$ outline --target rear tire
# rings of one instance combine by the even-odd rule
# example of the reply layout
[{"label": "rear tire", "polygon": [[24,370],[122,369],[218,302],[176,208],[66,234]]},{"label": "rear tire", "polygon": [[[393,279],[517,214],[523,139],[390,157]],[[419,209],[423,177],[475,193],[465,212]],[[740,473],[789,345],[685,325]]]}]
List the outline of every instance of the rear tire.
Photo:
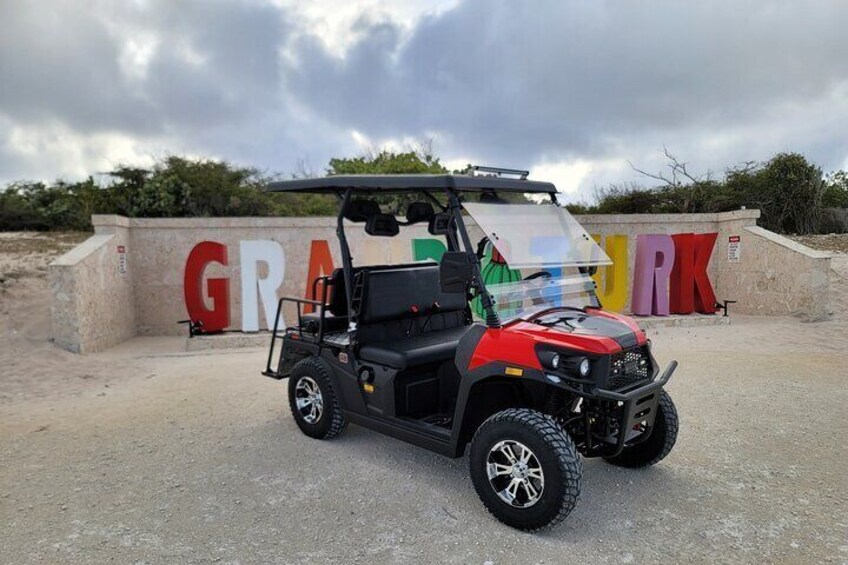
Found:
[{"label": "rear tire", "polygon": [[647,439],[630,447],[626,447],[619,455],[604,459],[610,463],[617,466],[632,468],[646,467],[657,463],[663,459],[669,454],[676,442],[679,425],[678,415],[674,404],[667,392],[663,390],[660,395],[655,423]]},{"label": "rear tire", "polygon": [[561,522],[576,506],[580,494],[582,478],[582,460],[571,438],[549,417],[531,409],[508,409],[492,415],[477,430],[472,440],[469,460],[471,478],[476,491],[489,512],[506,525],[525,531],[539,531]]},{"label": "rear tire", "polygon": [[297,425],[305,435],[318,439],[330,439],[338,435],[346,426],[346,421],[341,411],[326,367],[318,358],[310,357],[299,361],[294,367],[289,378],[289,399],[291,412]]}]

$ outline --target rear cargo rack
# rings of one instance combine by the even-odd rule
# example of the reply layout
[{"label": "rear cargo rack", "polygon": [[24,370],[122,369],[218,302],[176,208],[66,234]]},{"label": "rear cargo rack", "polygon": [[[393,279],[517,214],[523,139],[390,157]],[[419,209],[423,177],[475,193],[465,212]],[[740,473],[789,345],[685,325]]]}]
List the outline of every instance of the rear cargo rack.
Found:
[{"label": "rear cargo rack", "polygon": [[[320,345],[324,339],[324,326],[327,294],[330,278],[325,276],[316,278],[312,286],[312,297],[317,296],[317,283],[322,282],[321,300],[306,299],[291,297],[281,297],[279,300],[272,331],[270,347],[266,367],[262,375],[279,380],[288,376],[282,370],[285,359],[285,342],[281,345],[276,369],[272,369],[272,364],[274,359],[275,347],[277,340],[283,340],[288,335],[297,335],[298,339],[302,340],[306,339],[310,340],[314,339]],[[317,308],[319,312],[318,332],[314,337],[304,334],[303,314],[302,309],[303,304]],[[285,302],[290,302],[296,304],[297,314],[297,326],[288,326],[280,332],[279,324]]]}]

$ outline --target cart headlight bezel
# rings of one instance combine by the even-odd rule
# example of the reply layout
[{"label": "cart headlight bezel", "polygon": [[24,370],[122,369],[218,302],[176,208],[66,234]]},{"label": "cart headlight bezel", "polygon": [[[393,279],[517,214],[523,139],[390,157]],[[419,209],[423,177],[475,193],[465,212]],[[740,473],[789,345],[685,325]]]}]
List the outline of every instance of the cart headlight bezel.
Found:
[{"label": "cart headlight bezel", "polygon": [[582,378],[586,378],[591,374],[592,366],[591,360],[584,356],[575,356],[567,359],[562,365],[564,370]]},{"label": "cart headlight bezel", "polygon": [[585,356],[578,355],[576,356],[554,351],[547,350],[545,351],[540,351],[538,355],[541,363],[546,369],[560,373],[567,373],[580,378],[587,378],[591,375],[593,366],[591,359]]},{"label": "cart headlight bezel", "polygon": [[548,350],[538,351],[538,356],[542,366],[549,370],[558,371],[562,364],[562,355],[555,351]]}]

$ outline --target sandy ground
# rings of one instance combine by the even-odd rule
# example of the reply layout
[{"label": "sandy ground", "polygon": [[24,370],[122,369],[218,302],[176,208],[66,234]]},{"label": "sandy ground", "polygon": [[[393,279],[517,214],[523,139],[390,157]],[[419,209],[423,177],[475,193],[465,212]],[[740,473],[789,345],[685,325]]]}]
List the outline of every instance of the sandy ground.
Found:
[{"label": "sandy ground", "polygon": [[[101,354],[77,357],[46,343],[49,294],[43,274],[27,260],[29,274],[4,283],[0,301],[0,562],[243,563],[403,562],[452,563],[720,563],[751,562],[787,563],[848,562],[848,326],[844,309],[825,322],[806,323],[793,319],[735,317],[732,326],[658,329],[651,336],[661,363],[676,357],[682,365],[669,387],[683,421],[677,447],[662,464],[644,471],[623,470],[594,460],[586,461],[582,502],[563,525],[541,535],[522,534],[499,524],[485,512],[469,481],[466,458],[451,460],[352,425],[334,441],[319,442],[300,435],[288,411],[284,384],[259,376],[266,352],[254,349],[185,353],[182,339],[140,338]],[[836,305],[845,304],[848,257],[838,260]]]},{"label": "sandy ground", "polygon": [[818,234],[814,235],[798,235],[790,236],[791,239],[810,247],[824,251],[828,251],[840,254],[848,254],[848,234]]}]

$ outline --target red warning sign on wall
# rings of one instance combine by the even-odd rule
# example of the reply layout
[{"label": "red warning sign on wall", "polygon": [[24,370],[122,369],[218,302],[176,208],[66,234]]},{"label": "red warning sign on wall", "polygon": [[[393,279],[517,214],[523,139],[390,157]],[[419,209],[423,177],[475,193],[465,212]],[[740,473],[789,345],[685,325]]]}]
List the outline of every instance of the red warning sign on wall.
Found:
[{"label": "red warning sign on wall", "polygon": [[736,263],[740,261],[741,243],[741,236],[737,235],[733,235],[728,237],[728,261]]}]

